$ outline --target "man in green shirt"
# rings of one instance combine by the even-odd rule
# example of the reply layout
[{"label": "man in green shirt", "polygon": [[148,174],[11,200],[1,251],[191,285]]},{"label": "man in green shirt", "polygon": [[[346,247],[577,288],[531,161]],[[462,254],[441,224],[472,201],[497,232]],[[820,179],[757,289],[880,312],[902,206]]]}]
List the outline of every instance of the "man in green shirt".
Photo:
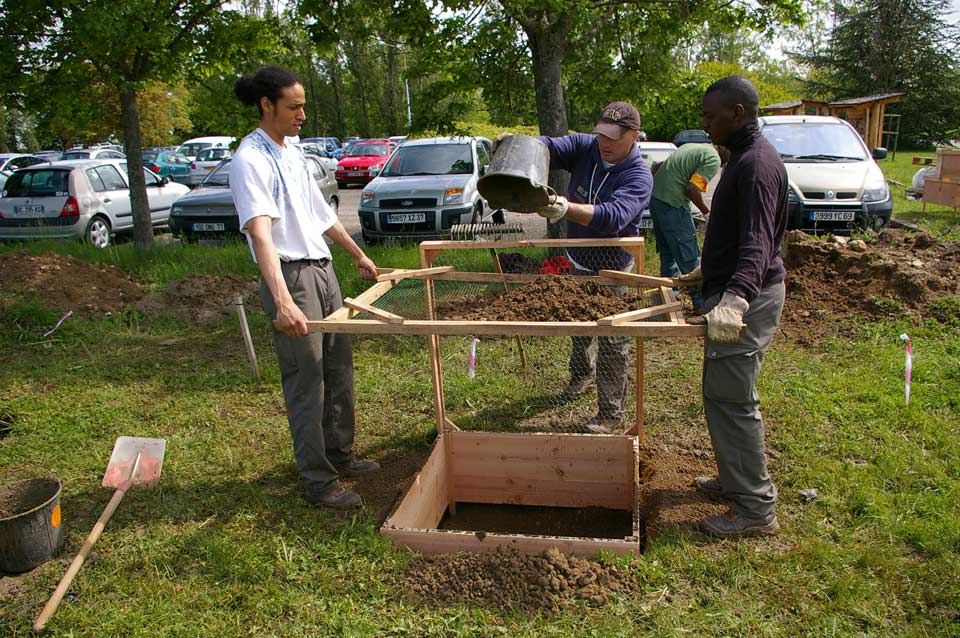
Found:
[{"label": "man in green shirt", "polygon": [[[717,173],[721,164],[720,155],[712,144],[689,143],[682,146],[665,160],[653,168],[654,184],[650,209],[653,221],[658,254],[660,258],[660,276],[675,278],[680,274],[686,274],[699,267],[700,251],[690,207],[690,201],[705,215],[709,214],[709,209],[703,199],[708,183]],[[699,309],[702,299],[698,291],[691,294],[695,309]]]}]

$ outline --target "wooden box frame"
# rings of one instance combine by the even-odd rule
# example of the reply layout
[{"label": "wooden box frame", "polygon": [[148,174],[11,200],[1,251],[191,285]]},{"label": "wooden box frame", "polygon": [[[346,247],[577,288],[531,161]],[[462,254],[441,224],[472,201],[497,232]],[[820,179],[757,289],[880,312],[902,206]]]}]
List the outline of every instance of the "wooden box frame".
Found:
[{"label": "wooden box frame", "polygon": [[[319,321],[308,321],[310,331],[362,334],[400,334],[429,336],[434,401],[439,435],[430,456],[395,510],[381,527],[382,535],[421,552],[490,551],[507,545],[532,554],[554,546],[570,554],[593,555],[600,551],[623,554],[640,552],[639,440],[643,439],[643,339],[650,337],[703,337],[706,326],[686,324],[670,279],[642,275],[645,241],[641,238],[559,239],[500,241],[429,241],[420,243],[420,270],[381,270],[377,283],[353,299],[344,299],[344,307]],[[603,435],[464,432],[446,417],[439,337],[448,335],[545,336],[628,336],[636,338],[636,420],[623,434]],[[494,251],[494,272],[458,272],[449,266],[434,267],[437,256],[445,250],[528,248],[583,248],[588,247],[620,247],[633,256],[637,273],[602,271],[592,278],[600,283],[655,289],[661,296],[659,305],[586,322],[450,321],[436,319],[434,281],[468,281],[490,283],[529,283],[544,275],[503,273]],[[436,529],[446,511],[456,514],[456,502],[574,507],[605,507],[633,512],[633,534],[622,539],[611,539],[449,531]],[[409,320],[373,306],[398,281],[409,278],[423,279],[429,320]],[[643,321],[655,316],[666,316],[666,321]],[[374,319],[355,319],[360,312]]]}]

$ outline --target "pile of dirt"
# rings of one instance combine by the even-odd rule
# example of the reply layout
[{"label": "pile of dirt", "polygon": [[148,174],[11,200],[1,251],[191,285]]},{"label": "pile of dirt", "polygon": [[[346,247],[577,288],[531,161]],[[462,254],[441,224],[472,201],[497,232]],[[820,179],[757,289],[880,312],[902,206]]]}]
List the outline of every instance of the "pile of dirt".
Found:
[{"label": "pile of dirt", "polygon": [[533,283],[502,292],[458,298],[439,304],[437,310],[439,316],[446,320],[481,321],[562,321],[567,322],[594,321],[600,318],[640,308],[640,299],[634,294],[618,297],[606,286],[574,276],[549,276],[539,278]]},{"label": "pile of dirt", "polygon": [[22,252],[0,255],[0,291],[18,297],[29,295],[45,307],[60,312],[73,311],[76,316],[91,317],[109,315],[121,311],[126,305],[138,301],[144,294],[139,283],[121,270],[111,265],[93,264],[71,256],[49,253],[34,255]]},{"label": "pile of dirt", "polygon": [[960,294],[960,242],[942,242],[928,234],[887,228],[871,242],[832,237],[825,241],[812,238],[799,231],[790,231],[785,239],[783,252],[787,273],[786,281],[787,291],[782,328],[785,334],[802,338],[816,338],[816,335],[835,332],[838,324],[850,317],[868,318],[907,315],[919,318],[934,316],[936,302],[946,296]]},{"label": "pile of dirt", "polygon": [[555,609],[578,602],[602,605],[612,596],[636,593],[638,589],[635,577],[618,567],[563,554],[554,548],[537,555],[528,555],[511,548],[499,548],[493,553],[464,553],[419,557],[413,560],[403,578],[402,586],[416,602],[434,605],[445,605],[461,603],[491,608],[524,610],[530,612]]},{"label": "pile of dirt", "polygon": [[161,292],[144,297],[137,305],[137,309],[145,315],[165,317],[202,325],[218,323],[234,313],[234,304],[237,296],[241,296],[246,309],[262,307],[259,298],[259,284],[255,279],[238,276],[216,276],[201,274],[191,274],[174,281]]}]

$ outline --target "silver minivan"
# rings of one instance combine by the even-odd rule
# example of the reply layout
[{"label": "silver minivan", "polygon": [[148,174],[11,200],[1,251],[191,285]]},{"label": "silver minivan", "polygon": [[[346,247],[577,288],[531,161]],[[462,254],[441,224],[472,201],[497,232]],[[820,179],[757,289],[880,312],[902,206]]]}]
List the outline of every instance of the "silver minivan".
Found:
[{"label": "silver minivan", "polygon": [[[0,195],[0,239],[9,240],[52,238],[82,238],[101,248],[109,245],[113,236],[133,230],[133,217],[127,173],[127,160],[105,159],[101,160],[67,160],[33,166],[16,171],[7,180]],[[173,202],[190,190],[187,186],[162,179],[144,169],[152,222],[154,226],[166,226]]]}]

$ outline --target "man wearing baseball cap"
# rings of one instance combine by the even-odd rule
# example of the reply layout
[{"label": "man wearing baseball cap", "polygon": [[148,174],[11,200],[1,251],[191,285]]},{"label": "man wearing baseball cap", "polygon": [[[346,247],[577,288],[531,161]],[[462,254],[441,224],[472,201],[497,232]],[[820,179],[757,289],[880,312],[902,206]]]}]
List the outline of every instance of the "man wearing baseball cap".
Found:
[{"label": "man wearing baseball cap", "polygon": [[[540,137],[550,151],[550,170],[563,169],[571,173],[567,195],[557,197],[555,202],[534,212],[554,223],[565,220],[567,238],[611,238],[640,236],[640,215],[650,204],[653,181],[650,171],[636,147],[642,120],[637,109],[627,102],[612,102],[603,109],[592,134],[573,134],[560,137]],[[569,366],[571,378],[562,395],[565,400],[572,400],[584,392],[596,378],[598,393],[598,416],[586,424],[586,430],[597,433],[608,433],[623,420],[625,410],[630,339],[623,337],[573,337],[573,349]],[[618,247],[567,249],[573,274],[592,275],[603,269],[632,270],[634,265],[631,255]],[[622,295],[626,288],[615,290]]]}]

